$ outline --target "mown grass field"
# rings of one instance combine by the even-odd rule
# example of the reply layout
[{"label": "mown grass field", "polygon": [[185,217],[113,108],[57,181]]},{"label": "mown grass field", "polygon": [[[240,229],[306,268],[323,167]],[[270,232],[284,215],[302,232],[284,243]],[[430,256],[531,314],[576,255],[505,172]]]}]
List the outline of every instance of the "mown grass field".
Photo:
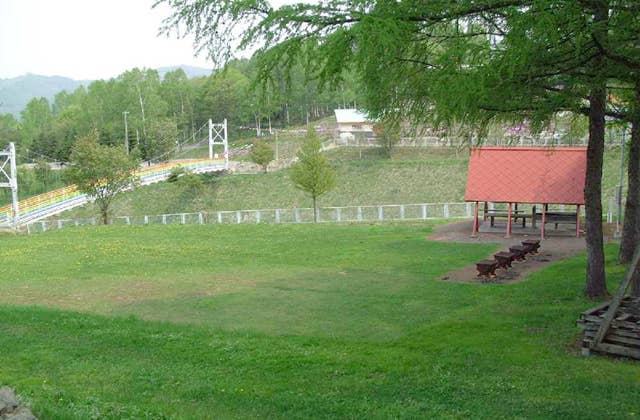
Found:
[{"label": "mown grass field", "polygon": [[[399,149],[388,159],[377,149],[342,148],[327,153],[337,173],[338,184],[335,189],[319,199],[319,206],[328,206],[462,202],[466,185],[468,162],[468,152],[457,152],[446,149]],[[265,174],[226,176],[213,183],[206,183],[199,189],[186,188],[178,183],[163,183],[141,188],[136,191],[124,194],[113,204],[113,215],[135,215],[224,210],[288,208],[311,206],[311,200],[301,191],[295,188],[290,179],[288,169]],[[618,154],[614,149],[606,154],[603,184],[603,198],[614,197],[619,175]],[[61,214],[59,218],[83,218],[96,216],[97,212],[92,205]]]},{"label": "mown grass field", "polygon": [[[3,236],[0,252],[4,272],[0,282],[0,383],[13,385],[41,418],[442,418],[631,418],[639,416],[640,366],[637,362],[576,355],[577,313],[595,304],[582,297],[584,256],[553,265],[519,283],[508,285],[465,285],[438,280],[448,271],[468,264],[497,249],[493,244],[455,244],[426,241],[432,225],[286,226],[158,226],[67,229],[34,236]],[[621,279],[622,267],[609,264],[610,289]]]}]

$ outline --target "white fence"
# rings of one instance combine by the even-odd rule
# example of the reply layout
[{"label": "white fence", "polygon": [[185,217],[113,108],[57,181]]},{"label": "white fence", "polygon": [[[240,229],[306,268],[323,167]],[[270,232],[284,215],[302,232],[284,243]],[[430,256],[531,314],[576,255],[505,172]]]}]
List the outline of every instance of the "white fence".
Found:
[{"label": "white fence", "polygon": [[[341,223],[407,221],[438,219],[471,218],[473,209],[471,203],[426,203],[420,204],[359,206],[335,207],[323,207],[318,209],[319,223]],[[110,223],[114,225],[183,224],[244,224],[269,223],[273,224],[312,223],[314,219],[313,208],[295,208],[291,209],[270,209],[226,211],[204,211],[196,213],[183,213],[135,216],[121,216],[111,218]],[[67,219],[34,221],[26,225],[28,233],[37,233],[55,229],[78,226],[96,225],[100,223],[97,217],[87,219]]]},{"label": "white fence", "polygon": [[[409,148],[449,147],[454,148],[466,147],[469,145],[468,141],[462,137],[451,136],[447,137],[429,136],[420,136],[418,137],[404,137],[392,147]],[[494,138],[484,139],[481,144],[483,146],[499,146],[522,147],[536,146],[543,147],[586,146],[586,141],[583,139],[579,141],[570,143],[546,139],[540,139],[533,137],[524,137],[516,139],[508,138]],[[380,142],[374,137],[348,137],[338,137],[328,140],[323,143],[323,149],[328,149],[336,147],[381,147]],[[620,142],[608,142],[606,146],[619,146]]]},{"label": "white fence", "polygon": [[[407,148],[429,148],[433,147],[454,148],[468,147],[469,145],[488,146],[523,147],[565,147],[586,146],[587,142],[586,138],[574,141],[561,141],[551,138],[541,138],[526,136],[516,138],[502,137],[495,137],[484,139],[480,144],[476,144],[476,141],[472,144],[465,138],[457,136],[420,136],[416,137],[404,137],[392,147]],[[381,143],[374,137],[336,137],[323,142],[323,150],[339,147],[381,147]],[[621,140],[617,138],[607,138],[605,146],[611,148],[620,146]]]},{"label": "white fence", "polygon": [[[460,219],[473,217],[473,203],[425,203],[421,204],[379,205],[332,207],[322,207],[318,209],[319,223],[395,222],[400,221],[413,221],[439,219]],[[195,213],[181,213],[135,216],[118,216],[110,219],[110,224],[115,225],[184,224],[250,224],[263,223],[278,224],[313,223],[313,208],[290,208],[285,209],[236,210],[232,211],[203,211]],[[89,218],[85,219],[66,219],[33,221],[27,224],[27,230],[30,234],[68,227],[95,225],[101,224],[98,218]],[[617,209],[614,199],[610,199],[608,212],[606,214],[607,222],[612,224],[617,218]],[[568,207],[563,205],[551,205],[549,211],[566,211]],[[506,209],[506,205],[489,203],[489,210]],[[580,211],[584,216],[584,205]]]}]

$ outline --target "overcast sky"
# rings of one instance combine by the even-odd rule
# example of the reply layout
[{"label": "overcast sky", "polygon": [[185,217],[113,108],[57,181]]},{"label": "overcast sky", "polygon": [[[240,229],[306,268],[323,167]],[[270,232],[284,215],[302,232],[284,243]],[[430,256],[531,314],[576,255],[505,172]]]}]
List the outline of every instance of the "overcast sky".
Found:
[{"label": "overcast sky", "polygon": [[195,59],[191,40],[180,40],[156,35],[162,19],[170,14],[167,8],[151,9],[154,0],[0,0],[0,78],[11,78],[27,73],[64,76],[76,79],[104,79],[117,76],[124,71],[136,67],[156,68],[163,66],[183,64],[211,68],[213,64],[203,55]]}]

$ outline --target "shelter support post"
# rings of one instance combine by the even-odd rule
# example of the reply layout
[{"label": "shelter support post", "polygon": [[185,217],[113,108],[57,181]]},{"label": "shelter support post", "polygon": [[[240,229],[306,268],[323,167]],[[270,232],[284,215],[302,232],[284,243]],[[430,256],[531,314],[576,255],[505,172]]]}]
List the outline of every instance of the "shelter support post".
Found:
[{"label": "shelter support post", "polygon": [[535,229],[537,224],[536,221],[537,214],[536,213],[537,210],[536,205],[533,205],[532,208],[532,220],[531,225],[532,223],[532,228],[534,228]]},{"label": "shelter support post", "polygon": [[546,227],[546,214],[548,206],[547,204],[543,204],[542,209],[541,231],[541,239],[543,240],[545,239]]},{"label": "shelter support post", "polygon": [[479,203],[477,200],[475,204],[473,227],[472,237],[476,237],[478,236],[479,224]]},{"label": "shelter support post", "polygon": [[581,227],[580,223],[581,219],[580,216],[581,206],[579,205],[577,205],[576,216],[576,237],[579,238],[580,238],[580,231]]},{"label": "shelter support post", "polygon": [[507,227],[506,238],[510,238],[512,233],[512,203],[508,203],[507,225]]}]

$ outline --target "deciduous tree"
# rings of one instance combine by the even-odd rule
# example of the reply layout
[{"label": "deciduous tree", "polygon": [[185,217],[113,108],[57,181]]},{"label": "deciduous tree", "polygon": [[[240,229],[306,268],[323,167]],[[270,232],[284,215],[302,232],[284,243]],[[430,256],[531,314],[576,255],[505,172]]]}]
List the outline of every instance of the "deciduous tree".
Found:
[{"label": "deciduous tree", "polygon": [[296,187],[310,195],[313,201],[314,221],[318,223],[318,215],[317,198],[330,191],[336,186],[336,176],[335,172],[329,163],[325,155],[322,154],[320,140],[311,129],[304,141],[302,148],[297,155],[298,161],[293,167],[291,171],[291,179]]},{"label": "deciduous tree", "polygon": [[98,144],[98,137],[96,133],[89,136],[79,139],[74,146],[71,155],[71,164],[66,173],[68,181],[75,183],[78,189],[93,199],[98,207],[100,212],[102,222],[106,225],[109,220],[109,210],[115,196],[121,192],[133,186],[137,180],[135,172],[138,166],[137,162],[120,147],[116,146],[106,146]]},{"label": "deciduous tree", "polygon": [[264,140],[260,140],[254,144],[250,156],[251,160],[262,167],[265,173],[267,173],[269,163],[274,160],[274,151],[270,145]]}]

